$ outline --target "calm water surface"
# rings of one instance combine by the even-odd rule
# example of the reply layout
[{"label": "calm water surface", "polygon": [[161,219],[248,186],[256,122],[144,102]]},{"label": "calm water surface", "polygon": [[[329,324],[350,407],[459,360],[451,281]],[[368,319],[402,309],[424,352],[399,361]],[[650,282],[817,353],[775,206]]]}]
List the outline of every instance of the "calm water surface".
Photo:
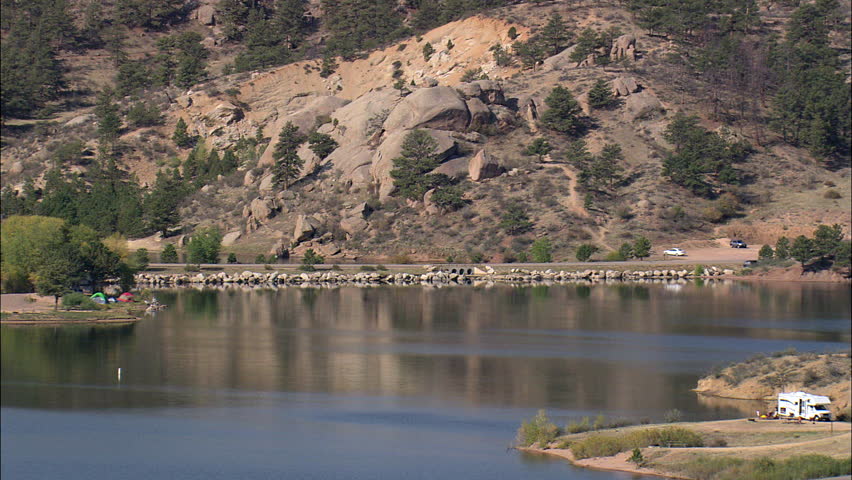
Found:
[{"label": "calm water surface", "polygon": [[289,478],[296,479],[491,479],[500,478],[583,479],[634,478],[630,475],[580,470],[558,460],[508,451],[520,421],[544,407],[558,424],[596,414],[658,421],[669,409],[678,408],[687,420],[738,417],[755,405],[703,399],[690,392],[700,375],[715,365],[790,347],[805,351],[841,350],[850,346],[850,302],[848,286],[728,283],[697,285],[581,285],[475,288],[392,287],[320,289],[161,291],[156,296],[171,308],[131,327],[2,328],[2,477],[13,479]]}]

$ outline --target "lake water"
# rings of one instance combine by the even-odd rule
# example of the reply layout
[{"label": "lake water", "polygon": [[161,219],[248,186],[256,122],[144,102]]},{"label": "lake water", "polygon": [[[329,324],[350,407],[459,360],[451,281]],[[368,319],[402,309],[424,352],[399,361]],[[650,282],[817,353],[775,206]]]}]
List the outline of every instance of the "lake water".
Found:
[{"label": "lake water", "polygon": [[719,364],[791,347],[805,352],[849,349],[851,304],[848,286],[731,283],[676,285],[629,284],[451,288],[400,287],[255,290],[157,291],[156,295],[169,309],[130,327],[2,328],[2,423],[0,448],[3,479],[141,479],[164,478],[215,479],[490,479],[501,478],[582,479],[634,478],[630,475],[577,469],[563,461],[509,450],[519,423],[543,407],[558,424],[596,414],[659,421],[670,409],[680,409],[685,420],[740,417],[754,405],[701,399],[690,391],[704,372]]}]

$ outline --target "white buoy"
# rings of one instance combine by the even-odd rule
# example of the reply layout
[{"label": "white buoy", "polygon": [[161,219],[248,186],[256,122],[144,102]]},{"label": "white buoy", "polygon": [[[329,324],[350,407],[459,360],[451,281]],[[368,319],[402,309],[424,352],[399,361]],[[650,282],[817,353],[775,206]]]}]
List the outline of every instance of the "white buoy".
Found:
[{"label": "white buoy", "polygon": [[117,372],[117,378],[120,383],[121,377],[121,367],[118,367]]}]

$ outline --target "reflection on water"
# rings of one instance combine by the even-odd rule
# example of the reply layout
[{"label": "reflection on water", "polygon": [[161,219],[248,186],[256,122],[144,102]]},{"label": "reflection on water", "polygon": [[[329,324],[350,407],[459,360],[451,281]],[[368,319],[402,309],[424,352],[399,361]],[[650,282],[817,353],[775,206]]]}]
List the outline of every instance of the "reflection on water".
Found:
[{"label": "reflection on water", "polygon": [[[747,284],[685,285],[676,290],[659,286],[622,283],[613,285],[591,285],[473,288],[425,288],[419,287],[246,289],[161,291],[158,296],[170,309],[133,327],[96,328],[3,329],[2,375],[4,382],[98,387],[119,385],[114,372],[122,366],[122,389],[59,388],[36,399],[3,392],[3,405],[87,408],[188,404],[209,405],[210,395],[194,395],[192,391],[277,391],[429,397],[467,405],[499,405],[558,408],[586,412],[606,411],[656,415],[675,407],[698,416],[714,416],[732,409],[714,403],[700,402],[689,392],[699,375],[715,364],[743,359],[754,352],[778,350],[791,346],[804,350],[840,348],[849,341],[850,298],[843,287],[804,285],[763,285]],[[144,387],[144,392],[129,390],[131,386]]]},{"label": "reflection on water", "polygon": [[626,283],[607,285],[559,285],[434,288],[417,287],[240,289],[160,291],[156,296],[170,308],[131,327],[2,328],[2,472],[4,478],[113,478],[116,471],[124,478],[282,478],[282,473],[291,478],[496,478],[583,479],[628,478],[609,473],[575,469],[558,460],[504,452],[521,420],[546,407],[557,423],[600,413],[612,416],[659,419],[671,408],[681,409],[687,419],[741,416],[741,406],[695,396],[691,391],[700,375],[715,365],[793,346],[801,351],[845,348],[850,340],[850,299],[846,286],[717,284],[671,286]]}]

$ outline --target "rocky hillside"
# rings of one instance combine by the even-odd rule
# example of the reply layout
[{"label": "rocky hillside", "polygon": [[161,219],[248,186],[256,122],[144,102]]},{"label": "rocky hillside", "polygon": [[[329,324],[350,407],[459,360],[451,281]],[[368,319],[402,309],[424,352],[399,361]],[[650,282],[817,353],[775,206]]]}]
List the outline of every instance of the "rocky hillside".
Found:
[{"label": "rocky hillside", "polygon": [[[268,70],[218,76],[181,92],[172,87],[147,92],[147,101],[163,108],[162,124],[122,130],[118,162],[146,187],[154,186],[156,175],[180,164],[192,150],[174,145],[170,137],[181,120],[208,152],[236,151],[249,139],[258,139],[251,155],[241,156],[237,170],[208,179],[180,205],[182,233],[213,224],[225,234],[225,247],[249,260],[256,254],[300,254],[311,247],[333,261],[369,257],[397,260],[511,260],[524,256],[535,239],[548,238],[557,259],[569,259],[579,243],[595,243],[604,255],[640,234],[667,243],[738,235],[750,243],[774,243],[777,237],[811,233],[818,223],[841,223],[849,232],[851,191],[849,161],[831,165],[744,120],[729,121],[706,96],[707,82],[670,59],[682,50],[674,41],[639,27],[632,12],[610,5],[518,4],[453,22],[349,60],[337,57],[332,74],[323,59],[304,60]],[[668,179],[663,160],[673,148],[665,131],[679,113],[699,116],[699,126],[729,144],[747,143],[754,151],[736,167],[744,181],[710,195],[697,195]],[[35,178],[38,187],[58,145],[76,138],[84,142],[92,157],[98,149],[96,112],[90,107],[61,113],[53,122],[27,130],[23,122],[7,121],[2,152],[3,184],[23,191],[26,178]],[[401,196],[392,173],[410,132],[423,129],[433,140],[432,153],[441,164],[430,173],[445,174],[462,195],[451,208],[432,199],[440,187],[415,198]],[[522,59],[501,62],[494,50],[507,52],[541,32],[553,14],[560,14],[575,39],[586,29],[616,32],[609,47],[578,59],[576,44],[525,69]],[[297,150],[303,166],[287,187],[275,181],[275,153],[281,130],[292,123],[300,135],[321,134],[334,140],[335,148],[321,158],[305,141]],[[543,124],[555,87],[565,87],[579,103],[585,127],[580,134],[563,134]],[[577,159],[576,140],[584,140],[589,158],[602,156],[606,146],[617,146],[617,180],[591,188],[586,177],[592,170]],[[217,13],[209,4],[192,13],[193,29],[206,32],[216,66],[229,58],[211,16]],[[764,35],[783,28],[792,11],[763,7]],[[606,108],[596,108],[588,97],[598,81],[604,81],[615,100]],[[157,235],[135,242],[155,251],[182,238]],[[507,210],[521,212],[523,228],[514,231],[505,224]],[[529,150],[538,138],[548,142],[548,150]],[[86,173],[86,165],[68,165],[68,170]],[[128,108],[135,100],[128,97],[119,102]]]},{"label": "rocky hillside", "polygon": [[852,367],[849,354],[823,354],[780,352],[769,356],[758,355],[744,362],[729,366],[699,380],[696,391],[702,394],[727,398],[771,401],[776,399],[779,392],[805,391],[813,394],[829,396],[832,401],[831,410],[835,416],[842,414],[849,416],[850,402],[852,400],[850,371]]}]

